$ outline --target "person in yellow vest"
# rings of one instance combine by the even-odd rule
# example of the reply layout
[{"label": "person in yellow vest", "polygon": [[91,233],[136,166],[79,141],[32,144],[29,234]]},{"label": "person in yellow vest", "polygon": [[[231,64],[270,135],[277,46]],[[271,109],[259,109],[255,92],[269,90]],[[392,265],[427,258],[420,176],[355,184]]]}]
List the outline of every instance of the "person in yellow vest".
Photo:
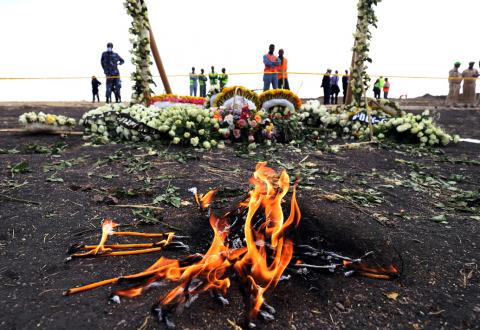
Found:
[{"label": "person in yellow vest", "polygon": [[224,68],[222,68],[222,73],[218,75],[218,77],[220,85],[220,90],[224,90],[222,89],[227,85],[228,81],[228,75],[226,73],[226,69]]},{"label": "person in yellow vest", "polygon": [[476,105],[476,80],[479,76],[479,73],[477,69],[474,69],[475,62],[470,62],[468,69],[463,71],[462,76],[464,80],[463,87],[463,94],[465,105],[473,107]]},{"label": "person in yellow vest", "polygon": [[201,73],[198,77],[199,84],[200,90],[200,97],[206,97],[206,86],[207,78],[205,74],[204,73],[204,69],[201,69]]},{"label": "person in yellow vest", "polygon": [[463,79],[461,73],[459,72],[459,68],[462,64],[459,62],[455,62],[454,64],[454,68],[449,71],[448,84],[449,82],[449,92],[446,99],[446,105],[447,107],[456,106],[458,105],[460,93],[461,85]]},{"label": "person in yellow vest", "polygon": [[271,44],[269,47],[269,52],[263,56],[263,62],[265,66],[264,69],[264,73],[263,78],[264,86],[263,90],[265,91],[269,90],[271,84],[273,89],[278,89],[278,81],[277,68],[280,64],[280,60],[274,55],[275,45]]},{"label": "person in yellow vest", "polygon": [[192,67],[192,71],[189,76],[190,84],[190,96],[196,96],[197,94],[197,87],[198,75],[195,74],[195,69],[196,68]]},{"label": "person in yellow vest", "polygon": [[278,80],[279,88],[281,89],[285,89],[290,90],[289,86],[288,75],[288,61],[284,56],[284,50],[280,49],[278,53],[279,55],[278,57],[281,63],[277,70],[279,72],[278,75]]},{"label": "person in yellow vest", "polygon": [[384,99],[388,99],[388,95],[390,87],[390,82],[389,84],[388,78],[385,78],[384,86],[383,87]]},{"label": "person in yellow vest", "polygon": [[218,74],[215,71],[214,66],[212,66],[211,69],[211,73],[209,74],[210,86],[211,89],[217,87]]}]

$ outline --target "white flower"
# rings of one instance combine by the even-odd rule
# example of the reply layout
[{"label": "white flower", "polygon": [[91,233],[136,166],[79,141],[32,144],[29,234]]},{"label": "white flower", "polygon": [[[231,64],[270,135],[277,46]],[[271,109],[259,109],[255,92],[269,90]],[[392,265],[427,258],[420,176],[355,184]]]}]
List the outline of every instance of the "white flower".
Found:
[{"label": "white flower", "polygon": [[198,137],[194,137],[190,139],[190,141],[191,145],[195,147],[198,146],[199,142],[199,138]]}]

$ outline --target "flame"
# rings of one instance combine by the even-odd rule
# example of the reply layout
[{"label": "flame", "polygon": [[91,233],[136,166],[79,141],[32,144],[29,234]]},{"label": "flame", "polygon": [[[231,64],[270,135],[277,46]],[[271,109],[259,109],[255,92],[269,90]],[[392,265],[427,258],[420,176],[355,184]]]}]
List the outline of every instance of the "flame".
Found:
[{"label": "flame", "polygon": [[[151,266],[146,272],[154,271],[154,275],[141,285],[128,289],[116,291],[116,295],[127,297],[133,297],[140,294],[153,283],[158,281],[167,280],[175,282],[176,286],[160,299],[159,305],[163,307],[176,306],[187,303],[199,294],[211,290],[225,295],[231,284],[230,275],[234,272],[238,275],[248,293],[250,310],[250,318],[257,316],[264,302],[264,294],[270,289],[275,287],[292,257],[293,251],[293,242],[289,236],[291,228],[298,225],[300,218],[300,211],[296,199],[296,185],[294,185],[290,209],[290,215],[285,220],[282,209],[282,202],[290,187],[290,180],[288,174],[284,171],[279,175],[264,162],[257,164],[256,170],[250,182],[255,186],[247,199],[239,204],[239,208],[249,207],[244,226],[245,246],[233,248],[229,239],[230,229],[229,213],[222,216],[217,216],[212,212],[209,219],[210,225],[214,233],[213,239],[209,249],[197,262],[183,264],[162,257],[158,263]],[[195,190],[192,191],[199,206],[204,209],[210,206],[217,190],[212,190],[199,198]],[[255,224],[259,219],[264,221],[256,228]]]},{"label": "flame", "polygon": [[394,265],[390,265],[386,267],[378,267],[374,268],[365,263],[360,263],[344,260],[343,264],[345,268],[355,270],[359,275],[375,279],[384,279],[388,280],[397,277],[399,273],[398,269]]}]

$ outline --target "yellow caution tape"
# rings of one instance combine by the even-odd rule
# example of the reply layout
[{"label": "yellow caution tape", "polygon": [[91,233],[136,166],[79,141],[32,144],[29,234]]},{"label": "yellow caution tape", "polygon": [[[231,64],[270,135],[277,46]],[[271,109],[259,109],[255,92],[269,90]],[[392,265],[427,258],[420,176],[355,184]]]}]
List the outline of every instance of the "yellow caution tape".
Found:
[{"label": "yellow caution tape", "polygon": [[[480,77],[467,77],[463,78],[445,77],[423,76],[412,76],[390,75],[370,75],[371,78],[376,78],[383,77],[391,79],[391,78],[402,79],[420,79],[443,80],[480,80]],[[3,80],[70,80],[91,79],[93,76],[81,76],[59,77],[52,76],[50,77],[0,77],[0,81]],[[326,73],[312,72],[286,72],[286,74],[293,75],[305,75],[322,76]],[[236,72],[232,73],[227,73],[228,76],[245,75],[263,75],[265,72]],[[128,78],[129,80],[130,76],[111,76],[109,77],[103,76],[97,78],[105,79],[110,78]],[[174,74],[172,75],[166,75],[169,77],[189,77],[191,74]],[[330,74],[330,76],[338,76],[336,77],[350,76],[343,74]],[[278,74],[283,72],[270,72],[267,74]],[[201,74],[196,74],[192,76],[201,76]],[[152,76],[155,78],[160,78],[160,76]],[[209,76],[206,72],[205,76]]]}]

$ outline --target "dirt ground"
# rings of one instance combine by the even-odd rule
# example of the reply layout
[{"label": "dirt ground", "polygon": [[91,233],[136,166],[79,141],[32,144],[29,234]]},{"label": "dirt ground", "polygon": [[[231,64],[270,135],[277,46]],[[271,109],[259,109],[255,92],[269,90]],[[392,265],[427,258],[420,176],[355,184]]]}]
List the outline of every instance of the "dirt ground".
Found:
[{"label": "dirt ground", "polygon": [[[303,276],[294,275],[265,296],[277,312],[275,322],[258,321],[257,326],[267,329],[478,329],[480,320],[480,255],[479,248],[480,218],[478,194],[463,203],[467,191],[480,193],[480,144],[462,143],[433,151],[392,144],[373,145],[331,153],[304,146],[276,147],[258,150],[255,155],[244,155],[238,147],[204,152],[165,146],[127,145],[88,146],[79,136],[34,135],[0,132],[0,329],[86,329],[97,328],[120,329],[156,329],[165,327],[157,323],[150,311],[152,305],[166,293],[166,288],[154,289],[135,299],[124,299],[120,305],[108,300],[113,287],[105,287],[72,296],[62,296],[66,289],[104,279],[137,272],[146,268],[161,256],[182,257],[186,252],[168,251],[148,255],[74,260],[65,263],[68,248],[75,243],[98,243],[102,218],[111,218],[122,224],[135,226],[137,231],[156,232],[172,230],[188,237],[181,240],[191,246],[191,252],[205,252],[212,237],[208,221],[199,214],[187,189],[196,186],[201,193],[216,187],[229,188],[236,194],[248,191],[248,180],[259,160],[267,160],[272,167],[303,177],[298,196],[303,218],[298,236],[312,245],[357,257],[368,251],[375,251],[371,261],[383,265],[393,262],[402,270],[401,278],[390,282],[359,277],[344,277],[342,273],[312,272]],[[219,306],[208,294],[200,297],[192,306],[173,318],[178,329],[233,329],[233,324],[241,324],[246,312],[238,290],[234,284],[227,297],[231,303],[228,307]],[[463,137],[480,139],[480,112],[473,110],[435,110],[438,121],[450,133],[458,133]],[[40,110],[79,118],[91,105],[32,105],[10,104],[0,106],[0,129],[16,127],[17,118],[23,112]],[[163,209],[154,211],[118,207],[127,204],[151,204],[155,197],[166,193],[169,187],[184,202],[178,208],[166,203],[155,205]],[[28,166],[15,166],[22,162]]]}]

